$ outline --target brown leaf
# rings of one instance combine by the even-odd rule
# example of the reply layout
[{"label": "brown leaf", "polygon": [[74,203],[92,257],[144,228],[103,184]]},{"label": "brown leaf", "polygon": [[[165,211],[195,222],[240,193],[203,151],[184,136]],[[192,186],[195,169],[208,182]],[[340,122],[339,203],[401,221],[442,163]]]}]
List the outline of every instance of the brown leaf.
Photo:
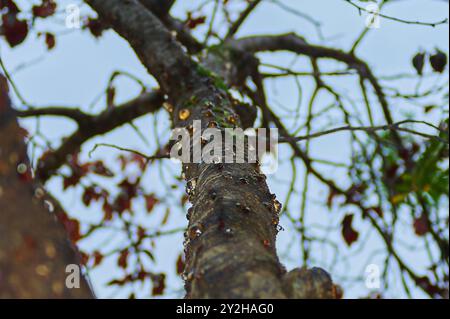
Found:
[{"label": "brown leaf", "polygon": [[147,162],[148,162],[146,158],[138,154],[132,154],[129,160],[131,161],[129,162],[133,162],[137,163],[140,169],[143,170],[147,164]]},{"label": "brown leaf", "polygon": [[107,200],[105,200],[102,208],[104,213],[104,215],[103,219],[106,221],[111,220],[113,216],[113,209],[112,204],[111,206]]},{"label": "brown leaf", "polygon": [[41,4],[33,6],[32,10],[34,18],[35,17],[45,18],[54,14],[56,10],[57,5],[56,4],[53,0],[43,0]]},{"label": "brown leaf", "polygon": [[87,27],[93,36],[97,38],[101,36],[103,33],[108,27],[106,24],[102,23],[103,22],[99,19],[89,17],[85,27]]},{"label": "brown leaf", "polygon": [[192,13],[190,12],[188,12],[188,17],[186,23],[187,27],[190,29],[194,29],[198,26],[204,24],[206,21],[206,16],[193,17]]},{"label": "brown leaf", "polygon": [[102,161],[96,161],[98,162],[91,163],[89,166],[90,171],[95,174],[98,175],[106,177],[113,177],[114,175],[104,164]]},{"label": "brown leaf", "polygon": [[426,215],[422,214],[422,215],[414,220],[414,228],[416,235],[420,236],[424,236],[429,231],[429,227]]},{"label": "brown leaf", "polygon": [[56,44],[56,40],[55,36],[51,33],[47,33],[49,32],[45,33],[45,40],[48,50],[52,50],[55,46]]},{"label": "brown leaf", "polygon": [[379,206],[376,206],[372,207],[369,209],[376,213],[379,217],[383,218],[384,214],[382,208]]},{"label": "brown leaf", "polygon": [[16,14],[12,13],[7,13],[2,16],[2,23],[3,33],[7,41],[12,48],[22,43],[26,38],[28,34],[28,24],[26,21],[18,19]]},{"label": "brown leaf", "polygon": [[104,257],[103,254],[102,254],[98,251],[94,251],[94,253],[92,255],[94,259],[93,267],[94,265],[94,267],[100,264],[102,261]]},{"label": "brown leaf", "polygon": [[181,275],[183,273],[185,266],[185,262],[184,262],[182,254],[180,254],[177,259],[176,264],[176,270],[178,275]]},{"label": "brown leaf", "polygon": [[358,239],[359,235],[359,233],[353,229],[352,223],[354,215],[353,214],[349,214],[344,217],[344,218],[342,222],[342,234],[348,246],[351,246]]},{"label": "brown leaf", "polygon": [[413,57],[412,62],[413,65],[419,75],[421,75],[423,74],[423,70],[425,63],[425,58],[426,54],[422,52],[419,52]]},{"label": "brown leaf", "polygon": [[106,196],[108,194],[97,187],[90,186],[92,187],[89,187],[85,188],[82,198],[82,200],[85,205],[85,206],[89,206],[92,201],[97,201]]},{"label": "brown leaf", "polygon": [[70,218],[68,215],[61,213],[59,215],[58,213],[58,218],[60,221],[64,226],[68,234],[68,235],[72,242],[76,242],[81,239],[80,228],[80,224],[78,220]]},{"label": "brown leaf", "polygon": [[82,176],[78,174],[72,174],[71,176],[65,177],[64,176],[63,183],[63,189],[65,190],[69,188],[70,187],[77,185],[80,180]]},{"label": "brown leaf", "polygon": [[448,60],[447,55],[443,52],[438,49],[437,49],[435,54],[431,56],[430,57],[430,62],[432,66],[433,70],[439,73],[443,73],[445,70]]},{"label": "brown leaf", "polygon": [[128,263],[127,258],[128,260],[129,253],[128,249],[127,249],[120,251],[120,255],[117,262],[118,266],[124,269],[127,268]]},{"label": "brown leaf", "polygon": [[159,202],[157,198],[156,198],[154,194],[149,194],[144,196],[145,199],[147,211],[148,212],[150,213],[153,209],[155,205]]},{"label": "brown leaf", "polygon": [[6,8],[8,9],[8,13],[19,13],[20,11],[16,4],[11,0],[1,0],[0,3],[0,9],[4,9]]},{"label": "brown leaf", "polygon": [[80,254],[80,262],[82,265],[86,265],[89,260],[89,255],[86,253],[81,251],[79,252]]},{"label": "brown leaf", "polygon": [[165,287],[165,280],[166,276],[163,272],[162,274],[152,277],[153,284],[152,295],[155,296],[161,295],[164,293]]}]

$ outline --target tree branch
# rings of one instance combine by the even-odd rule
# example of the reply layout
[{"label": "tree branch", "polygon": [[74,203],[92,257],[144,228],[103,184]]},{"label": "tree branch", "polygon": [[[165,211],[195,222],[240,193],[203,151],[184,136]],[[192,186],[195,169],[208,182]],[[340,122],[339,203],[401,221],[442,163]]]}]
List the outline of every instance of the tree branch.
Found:
[{"label": "tree branch", "polygon": [[[143,94],[137,98],[117,107],[108,109],[97,116],[86,115],[78,130],[66,139],[58,149],[52,151],[37,163],[37,176],[42,182],[46,182],[66,161],[67,156],[76,153],[80,148],[83,143],[95,136],[105,134],[114,129],[128,123],[137,118],[146,114],[154,112],[160,109],[164,100],[162,93],[158,92],[152,92]],[[33,116],[28,113],[27,116]]]},{"label": "tree branch", "polygon": [[[382,108],[386,120],[389,125],[393,125],[394,121],[390,111],[388,102],[381,86],[369,67],[365,62],[353,54],[337,49],[308,44],[305,39],[293,33],[288,34],[265,36],[257,36],[244,38],[233,41],[231,45],[237,49],[255,53],[263,51],[288,51],[314,58],[320,58],[333,59],[337,61],[345,63],[348,67],[357,71],[362,78],[368,80],[374,89],[376,95]],[[399,149],[403,149],[402,141],[395,130],[393,134],[396,143]]]},{"label": "tree branch", "polygon": [[82,125],[90,120],[92,116],[89,115],[77,109],[73,109],[61,107],[50,107],[46,108],[32,108],[24,110],[16,110],[15,112],[18,117],[26,118],[27,117],[34,117],[51,116],[66,117],[75,121],[80,125]]},{"label": "tree branch", "polygon": [[112,0],[108,1],[98,0],[85,0],[98,13],[100,17],[113,26],[114,30],[128,41],[136,52],[142,63],[148,70],[158,81],[164,91],[173,93],[181,91],[193,83],[185,79],[193,81],[201,81],[201,79],[196,73],[196,68],[195,64],[184,52],[182,48],[175,38],[152,11],[146,9],[140,2],[122,1]]},{"label": "tree branch", "polygon": [[332,129],[308,135],[295,137],[291,138],[283,138],[279,140],[282,143],[288,142],[293,139],[293,140],[298,141],[308,140],[331,134],[343,131],[363,131],[368,133],[372,133],[377,131],[381,131],[394,130],[407,132],[427,138],[432,139],[436,139],[444,143],[449,144],[449,141],[444,140],[436,135],[432,135],[424,133],[409,129],[401,128],[400,125],[409,123],[422,124],[437,129],[441,131],[440,129],[430,123],[424,121],[410,120],[402,120],[404,121],[397,122],[390,125],[372,126],[363,126],[359,127],[345,126]]},{"label": "tree branch", "polygon": [[169,158],[169,154],[165,154],[160,150],[154,155],[147,155],[143,153],[136,150],[131,149],[118,146],[113,144],[105,143],[97,143],[99,144],[95,144],[93,148],[88,153],[89,157],[100,147],[108,147],[113,148],[118,150],[132,153],[146,159],[148,162],[153,161],[159,159],[165,159]]},{"label": "tree branch", "polygon": [[[170,0],[166,1],[162,0],[140,0],[143,6],[145,7],[159,18],[162,23],[166,26],[168,30],[175,32],[177,40],[184,45],[191,54],[194,54],[199,52],[203,49],[203,45],[192,36],[189,29],[185,25],[183,22],[168,15],[170,8],[175,2],[174,0]],[[162,2],[167,3],[162,10],[158,3]]]},{"label": "tree branch", "polygon": [[369,10],[355,3],[351,0],[343,0],[348,3],[354,7],[361,13],[361,12],[365,12],[371,14],[377,15],[380,17],[397,22],[404,23],[404,24],[417,25],[425,26],[434,27],[445,24],[448,24],[448,19],[446,18],[440,21],[432,22],[426,22],[409,20],[398,18]]},{"label": "tree branch", "polygon": [[224,40],[225,41],[233,37],[238,31],[241,26],[253,11],[261,2],[261,0],[255,0],[250,2],[245,10],[241,13],[239,17],[233,24],[230,28]]},{"label": "tree branch", "polygon": [[176,0],[139,0],[142,4],[159,17],[162,17],[167,15],[174,4]]}]

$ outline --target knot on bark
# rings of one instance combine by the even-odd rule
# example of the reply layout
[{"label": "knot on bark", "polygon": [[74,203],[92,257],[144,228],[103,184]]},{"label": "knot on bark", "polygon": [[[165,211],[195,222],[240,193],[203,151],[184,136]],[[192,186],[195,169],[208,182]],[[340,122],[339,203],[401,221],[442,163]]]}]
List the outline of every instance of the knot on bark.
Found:
[{"label": "knot on bark", "polygon": [[330,275],[324,270],[320,268],[316,268],[308,269],[303,267],[294,269],[286,274],[283,279],[285,289],[289,298],[294,299],[336,299],[335,289]]}]

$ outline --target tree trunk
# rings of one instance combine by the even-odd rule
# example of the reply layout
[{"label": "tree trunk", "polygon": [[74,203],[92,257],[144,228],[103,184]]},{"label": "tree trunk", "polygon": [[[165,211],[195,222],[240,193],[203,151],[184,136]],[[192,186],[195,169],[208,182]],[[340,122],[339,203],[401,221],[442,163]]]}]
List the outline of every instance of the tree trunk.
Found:
[{"label": "tree trunk", "polygon": [[[265,177],[256,164],[183,164],[183,172],[193,206],[188,214],[189,223],[185,243],[186,264],[185,275],[187,298],[300,298],[333,297],[332,284],[328,274],[320,270],[296,270],[288,274],[278,260],[275,245],[278,205],[268,188]],[[177,129],[183,127],[192,131],[193,120],[202,120],[202,130],[216,122],[221,127],[227,123],[240,126],[240,119],[235,111],[233,98],[224,90],[218,88],[213,77],[205,73],[202,66],[193,61],[184,51],[173,35],[154,14],[137,2],[114,0],[85,0],[99,15],[130,43],[144,65],[154,75],[169,98],[167,103],[171,104],[173,124]]]},{"label": "tree trunk", "polygon": [[[75,249],[68,239],[67,233],[57,219],[56,215],[66,216],[61,207],[46,194],[44,190],[36,184],[32,177],[24,141],[24,132],[18,125],[15,114],[10,105],[6,80],[0,73],[0,298],[91,298],[93,295],[84,277],[79,276],[79,289],[76,276],[79,272],[79,259]],[[66,273],[67,265],[75,265],[68,268],[70,272]],[[69,279],[69,285],[65,284]]]}]

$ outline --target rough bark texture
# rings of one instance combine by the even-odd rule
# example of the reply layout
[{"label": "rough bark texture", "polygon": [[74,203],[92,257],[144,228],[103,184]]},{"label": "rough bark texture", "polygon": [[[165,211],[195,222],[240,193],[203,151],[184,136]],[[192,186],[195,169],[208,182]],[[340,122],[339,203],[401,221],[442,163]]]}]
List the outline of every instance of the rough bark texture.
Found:
[{"label": "rough bark texture", "polygon": [[[303,278],[311,277],[311,271],[291,273],[288,281],[285,270],[278,260],[275,246],[278,205],[257,165],[253,164],[183,164],[183,171],[193,206],[188,213],[189,224],[186,236],[186,262],[185,277],[187,298],[295,298],[333,297],[329,275],[317,275],[329,285],[317,285],[304,289],[311,281]],[[110,26],[130,43],[144,65],[154,75],[169,98],[169,103],[173,105],[173,126],[192,129],[193,120],[202,120],[202,129],[214,123],[221,127],[225,125],[239,126],[241,122],[235,110],[235,103],[226,91],[219,89],[211,76],[202,72],[202,68],[187,55],[175,37],[153,13],[143,7],[138,1],[124,0],[85,0]],[[296,289],[294,284],[302,286],[303,290]]]},{"label": "rough bark texture", "polygon": [[81,275],[80,282],[80,288],[70,289],[66,287],[66,265],[80,263],[75,249],[69,241],[66,232],[63,227],[57,220],[56,215],[61,208],[55,202],[49,203],[49,197],[42,188],[35,184],[31,176],[23,135],[15,116],[15,112],[11,109],[7,91],[6,81],[0,74],[0,298],[89,298],[94,297],[85,279]]},{"label": "rough bark texture", "polygon": [[161,22],[165,25],[167,29],[171,31],[175,36],[179,42],[183,44],[190,53],[197,53],[201,51],[204,46],[196,40],[191,34],[189,29],[187,27],[183,22],[173,18],[168,13],[170,9],[175,2],[174,0],[140,0],[140,3],[159,18]]}]

